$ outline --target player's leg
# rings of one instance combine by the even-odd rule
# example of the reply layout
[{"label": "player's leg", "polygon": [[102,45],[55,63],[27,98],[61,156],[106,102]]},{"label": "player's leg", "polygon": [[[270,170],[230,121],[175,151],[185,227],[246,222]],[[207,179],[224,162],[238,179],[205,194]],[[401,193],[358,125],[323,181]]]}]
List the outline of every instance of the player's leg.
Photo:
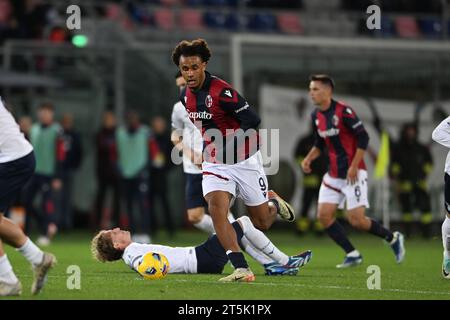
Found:
[{"label": "player's leg", "polygon": [[197,228],[208,233],[215,233],[212,219],[210,215],[205,214],[205,208],[207,204],[203,196],[202,187],[202,174],[193,174],[185,173],[185,203],[187,210],[187,217],[189,222]]},{"label": "player's leg", "polygon": [[247,168],[243,167],[234,173],[238,187],[240,196],[243,200],[247,208],[250,217],[255,227],[261,230],[268,230],[276,219],[277,213],[286,220],[293,221],[295,217],[291,207],[273,191],[268,189],[268,185],[267,178],[262,168],[258,171],[252,170],[246,170]]},{"label": "player's leg", "polygon": [[343,263],[336,266],[338,268],[344,268],[358,265],[362,263],[362,257],[358,250],[355,249],[355,248],[348,238],[342,225],[336,220],[335,215],[338,205],[334,203],[328,203],[324,202],[318,204],[318,219],[325,229],[325,231],[332,240],[339,246],[343,249],[346,254],[345,258]]},{"label": "player's leg", "polygon": [[445,187],[444,191],[445,201],[445,205],[444,203],[445,208],[446,216],[441,228],[444,252],[443,253],[442,274],[446,279],[450,279],[450,176],[445,172]]},{"label": "player's leg", "polygon": [[208,208],[211,215],[218,240],[219,240],[235,270],[231,275],[220,279],[221,282],[243,281],[247,282],[254,281],[255,277],[249,268],[244,256],[240,250],[235,229],[233,227],[228,220],[228,207],[229,209],[231,194],[225,191],[213,191],[206,194],[205,198],[208,204]]},{"label": "player's leg", "polygon": [[376,221],[365,216],[366,207],[369,207],[368,199],[367,176],[367,172],[364,170],[359,170],[358,175],[358,182],[353,185],[348,185],[342,189],[343,193],[345,194],[347,205],[347,218],[350,224],[355,228],[359,230],[368,232],[383,239],[389,243],[394,252],[398,264],[403,261],[405,254],[403,235],[398,232],[392,232],[384,227]]},{"label": "player's leg", "polygon": [[[4,296],[21,295],[21,284],[15,274],[6,254],[4,251],[2,242],[0,237],[0,296]],[[0,212],[0,224],[2,219],[1,217],[2,215]]]},{"label": "player's leg", "polygon": [[48,271],[53,267],[56,262],[56,258],[52,254],[43,252],[25,235],[21,229],[8,218],[3,217],[0,222],[0,238],[6,243],[17,249],[27,260],[32,265],[34,273],[34,279],[32,287],[32,293],[35,294],[39,293],[45,284]]},{"label": "player's leg", "polygon": [[450,214],[447,210],[447,214],[445,219],[442,225],[442,238],[444,251],[443,256],[442,273],[445,279],[450,279]]},{"label": "player's leg", "polygon": [[[299,267],[307,263],[311,257],[311,251],[308,251],[301,254],[290,257],[276,247],[264,233],[254,227],[251,221],[246,215],[237,219],[237,221],[241,226],[243,231],[243,235],[241,242],[248,254],[249,254],[264,266],[267,274],[296,274]],[[271,262],[267,262],[267,257],[271,258]]]},{"label": "player's leg", "polygon": [[213,221],[210,215],[205,214],[205,208],[203,207],[195,207],[197,208],[193,208],[187,209],[188,221],[197,228],[203,231],[211,234],[215,232],[214,228]]},{"label": "player's leg", "polygon": [[238,252],[240,251],[238,243],[236,239],[236,234],[233,228],[227,219],[228,209],[229,208],[231,195],[225,191],[213,191],[206,194],[205,198],[208,204],[208,209],[211,215],[218,239],[226,251]]}]

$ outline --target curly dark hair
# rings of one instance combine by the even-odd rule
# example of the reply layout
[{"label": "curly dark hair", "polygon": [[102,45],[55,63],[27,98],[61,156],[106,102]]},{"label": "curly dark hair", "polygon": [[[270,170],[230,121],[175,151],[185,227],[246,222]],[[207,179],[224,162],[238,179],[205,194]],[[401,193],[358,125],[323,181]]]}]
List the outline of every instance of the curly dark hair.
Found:
[{"label": "curly dark hair", "polygon": [[203,39],[195,39],[197,40],[190,41],[184,40],[178,43],[178,44],[175,48],[172,53],[172,60],[176,66],[179,66],[179,62],[181,55],[186,56],[199,56],[203,62],[208,62],[211,56],[211,51],[208,46],[207,42]]}]

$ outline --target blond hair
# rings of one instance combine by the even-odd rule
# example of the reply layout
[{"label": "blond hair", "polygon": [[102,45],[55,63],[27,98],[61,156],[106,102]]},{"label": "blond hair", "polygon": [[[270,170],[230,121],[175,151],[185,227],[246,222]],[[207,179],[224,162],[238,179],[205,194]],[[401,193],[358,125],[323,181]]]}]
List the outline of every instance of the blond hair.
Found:
[{"label": "blond hair", "polygon": [[115,248],[114,247],[110,234],[106,233],[106,230],[100,230],[94,237],[91,242],[91,253],[95,259],[101,262],[114,261],[118,260],[122,257],[124,250],[120,250]]}]

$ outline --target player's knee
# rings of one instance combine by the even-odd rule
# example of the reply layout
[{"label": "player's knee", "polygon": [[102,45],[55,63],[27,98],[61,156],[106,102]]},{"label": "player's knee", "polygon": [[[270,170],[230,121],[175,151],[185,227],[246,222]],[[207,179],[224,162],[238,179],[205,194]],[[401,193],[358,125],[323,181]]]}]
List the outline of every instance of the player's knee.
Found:
[{"label": "player's knee", "polygon": [[270,228],[271,224],[268,220],[263,219],[259,218],[252,218],[251,220],[254,226],[258,229],[262,231],[266,231]]},{"label": "player's knee", "polygon": [[348,218],[348,220],[351,226],[357,229],[363,229],[365,224],[365,218],[360,216],[355,216],[349,215]]},{"label": "player's knee", "polygon": [[333,215],[327,212],[319,210],[317,216],[318,219],[323,226],[327,226],[331,223],[333,219]]},{"label": "player's knee", "polygon": [[212,202],[211,201],[208,205],[208,210],[211,216],[214,217],[219,217],[223,216],[226,219],[228,211],[229,210],[224,210],[223,206],[220,205]]},{"label": "player's knee", "polygon": [[191,224],[195,224],[200,222],[202,219],[205,213],[204,214],[204,210],[200,209],[194,209],[192,210],[188,210],[188,220]]}]

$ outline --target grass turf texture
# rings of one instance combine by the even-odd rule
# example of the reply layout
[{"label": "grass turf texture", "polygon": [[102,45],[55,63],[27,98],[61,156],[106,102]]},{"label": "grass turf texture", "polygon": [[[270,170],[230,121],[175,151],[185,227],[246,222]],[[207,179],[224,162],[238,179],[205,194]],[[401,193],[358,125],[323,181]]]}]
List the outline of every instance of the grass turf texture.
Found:
[{"label": "grass turf texture", "polygon": [[[218,283],[219,275],[179,275],[169,274],[165,279],[153,281],[144,280],[121,261],[113,263],[100,263],[92,259],[90,252],[91,233],[77,233],[58,236],[47,250],[57,255],[58,263],[49,275],[49,281],[41,294],[35,297],[30,294],[32,275],[30,266],[22,256],[6,245],[6,251],[16,273],[22,283],[23,292],[21,297],[5,297],[0,299],[171,299],[179,300],[212,299],[234,300],[269,299],[273,300],[324,299],[450,299],[450,282],[442,278],[440,271],[442,260],[442,244],[439,237],[431,240],[411,239],[406,240],[406,260],[400,265],[396,265],[391,248],[381,240],[373,236],[351,233],[350,238],[364,257],[364,263],[360,266],[348,269],[336,269],[335,265],[343,261],[343,252],[327,237],[318,238],[314,236],[298,237],[287,231],[272,231],[267,234],[277,246],[288,254],[292,255],[310,248],[313,252],[312,260],[295,276],[265,276],[263,268],[250,258],[248,260],[256,276],[255,283]],[[205,233],[195,232],[179,232],[174,240],[170,240],[163,235],[156,238],[153,242],[175,246],[194,246],[206,240]],[[369,265],[378,265],[381,270],[381,290],[368,290],[366,281],[370,275],[366,272]],[[81,290],[67,290],[68,273],[67,268],[71,265],[78,265],[81,270]],[[230,273],[233,269],[227,264],[224,274]]]}]

